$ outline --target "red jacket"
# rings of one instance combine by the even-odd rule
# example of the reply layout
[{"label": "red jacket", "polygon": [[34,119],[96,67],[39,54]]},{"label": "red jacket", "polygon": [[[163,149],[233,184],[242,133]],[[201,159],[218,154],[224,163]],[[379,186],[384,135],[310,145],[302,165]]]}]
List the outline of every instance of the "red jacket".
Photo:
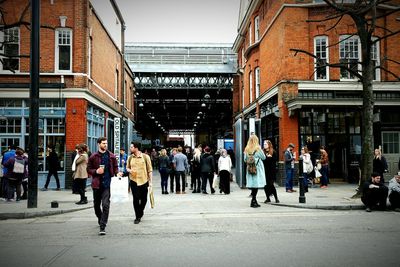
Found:
[{"label": "red jacket", "polygon": [[[91,155],[88,161],[88,164],[87,169],[88,173],[92,178],[92,188],[95,189],[99,189],[103,176],[103,174],[97,174],[96,171],[100,166],[101,162],[101,153],[97,152]],[[118,171],[118,165],[116,157],[112,152],[108,151],[110,159],[109,164],[109,168],[111,177],[113,177],[117,175]]]}]

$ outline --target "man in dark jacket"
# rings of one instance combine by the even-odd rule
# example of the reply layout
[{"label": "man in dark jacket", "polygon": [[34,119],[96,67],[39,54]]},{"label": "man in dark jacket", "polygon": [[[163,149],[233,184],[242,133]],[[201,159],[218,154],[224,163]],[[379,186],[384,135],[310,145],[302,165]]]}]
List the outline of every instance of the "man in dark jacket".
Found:
[{"label": "man in dark jacket", "polygon": [[107,150],[107,137],[101,137],[97,139],[98,148],[98,152],[92,154],[89,159],[87,169],[88,173],[92,178],[92,184],[94,203],[94,207],[95,213],[98,219],[98,223],[100,227],[99,235],[105,235],[106,233],[105,229],[108,221],[109,212],[110,204],[110,190],[111,178],[117,175],[121,177],[122,173],[118,173],[118,165],[117,160],[114,154]]},{"label": "man in dark jacket", "polygon": [[374,171],[371,175],[371,180],[365,182],[363,189],[363,194],[361,199],[364,204],[365,204],[367,212],[371,212],[372,208],[376,207],[380,210],[386,210],[386,201],[388,194],[388,188],[381,182],[381,178],[379,174],[375,172]]},{"label": "man in dark jacket", "polygon": [[46,163],[48,167],[48,173],[46,181],[44,188],[40,189],[43,191],[47,191],[48,189],[48,184],[49,186],[51,176],[54,175],[56,182],[57,186],[56,190],[60,190],[60,183],[58,175],[58,171],[60,166],[60,164],[57,153],[55,152],[53,147],[48,147],[48,155],[46,158]]}]

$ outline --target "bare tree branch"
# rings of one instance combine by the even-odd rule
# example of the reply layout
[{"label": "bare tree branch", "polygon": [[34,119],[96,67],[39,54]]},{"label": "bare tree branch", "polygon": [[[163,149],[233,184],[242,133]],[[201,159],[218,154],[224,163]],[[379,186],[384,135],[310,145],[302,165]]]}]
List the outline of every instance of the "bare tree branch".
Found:
[{"label": "bare tree branch", "polygon": [[355,36],[357,36],[357,33],[354,33],[344,38],[338,42],[332,44],[328,46],[326,46],[327,48],[335,46]]},{"label": "bare tree branch", "polygon": [[381,64],[385,62],[386,61],[392,62],[397,64],[400,65],[400,62],[392,59],[390,59],[386,57],[382,59]]},{"label": "bare tree branch", "polygon": [[386,39],[390,37],[400,33],[400,30],[396,30],[398,31],[392,32],[389,34],[379,37],[373,41],[372,40],[372,44],[374,44],[378,42],[383,39]]},{"label": "bare tree branch", "polygon": [[374,68],[376,69],[380,69],[390,74],[400,81],[400,76],[397,75],[391,71],[381,66],[378,66]]}]

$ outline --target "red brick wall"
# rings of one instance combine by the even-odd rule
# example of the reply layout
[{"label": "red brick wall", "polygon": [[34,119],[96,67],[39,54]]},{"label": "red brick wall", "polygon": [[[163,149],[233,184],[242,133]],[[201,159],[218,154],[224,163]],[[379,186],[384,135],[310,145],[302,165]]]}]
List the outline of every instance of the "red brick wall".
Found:
[{"label": "red brick wall", "polygon": [[87,143],[87,120],[86,116],[87,106],[87,101],[84,99],[67,99],[66,102],[66,135],[65,133],[66,139],[66,151],[75,151],[75,145],[81,143]]}]

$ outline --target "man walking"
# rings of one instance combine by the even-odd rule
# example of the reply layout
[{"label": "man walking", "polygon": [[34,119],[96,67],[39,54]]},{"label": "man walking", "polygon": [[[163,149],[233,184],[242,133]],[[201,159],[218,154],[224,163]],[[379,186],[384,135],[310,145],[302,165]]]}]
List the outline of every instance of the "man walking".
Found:
[{"label": "man walking", "polygon": [[94,207],[95,213],[98,219],[98,223],[100,227],[99,235],[105,235],[106,233],[105,229],[108,221],[109,212],[110,204],[110,190],[111,178],[116,175],[121,175],[121,173],[118,173],[118,165],[116,157],[114,154],[107,150],[107,137],[101,137],[97,139],[98,148],[98,152],[92,154],[88,161],[88,165],[87,169],[89,174],[92,178],[92,184],[94,203]]},{"label": "man walking", "polygon": [[148,187],[152,185],[152,165],[150,157],[148,155],[141,152],[141,143],[136,142],[132,142],[130,148],[131,154],[128,159],[127,164],[127,172],[129,172],[130,186],[133,198],[133,205],[136,217],[134,221],[135,224],[139,224],[144,214],[144,210],[147,202]]},{"label": "man walking", "polygon": [[[173,163],[175,168],[176,188],[176,194],[185,194],[186,180],[186,172],[188,169],[188,163],[187,156],[182,153],[183,150],[182,147],[178,147],[178,153],[174,156]],[[180,178],[182,182],[182,189],[180,186]]]}]

